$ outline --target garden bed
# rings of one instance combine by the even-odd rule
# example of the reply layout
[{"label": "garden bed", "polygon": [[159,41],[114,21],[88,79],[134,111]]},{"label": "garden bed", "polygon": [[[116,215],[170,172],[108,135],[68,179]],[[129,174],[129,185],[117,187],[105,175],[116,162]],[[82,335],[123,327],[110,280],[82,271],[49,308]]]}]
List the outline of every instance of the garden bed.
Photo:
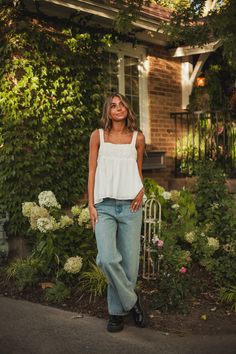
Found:
[{"label": "garden bed", "polygon": [[[176,313],[172,314],[159,311],[152,308],[154,295],[158,290],[153,282],[148,282],[140,279],[139,284],[140,291],[142,295],[143,303],[148,315],[148,326],[154,330],[161,331],[167,335],[171,333],[176,333],[180,335],[191,334],[199,335],[236,334],[236,318],[235,314],[229,307],[218,302],[216,294],[213,288],[204,292],[200,293],[193,297],[187,303],[187,310],[185,314]],[[106,297],[99,297],[89,303],[89,294],[84,294],[81,296],[71,296],[69,300],[57,305],[46,302],[43,297],[44,291],[39,285],[29,290],[25,290],[21,292],[17,289],[13,281],[7,281],[1,278],[0,283],[0,295],[16,299],[21,299],[42,304],[48,306],[52,306],[66,310],[75,312],[81,315],[86,314],[106,319],[108,319]],[[133,325],[131,316],[127,316],[126,323]],[[205,283],[208,280],[204,279]]]}]

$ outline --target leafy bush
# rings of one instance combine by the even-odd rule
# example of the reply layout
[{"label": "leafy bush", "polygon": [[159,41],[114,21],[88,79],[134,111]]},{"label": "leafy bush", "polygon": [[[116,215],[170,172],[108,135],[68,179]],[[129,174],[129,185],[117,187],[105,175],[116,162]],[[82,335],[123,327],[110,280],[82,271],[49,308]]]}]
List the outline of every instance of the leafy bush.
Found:
[{"label": "leafy bush", "polygon": [[[217,283],[224,285],[234,284],[236,280],[236,261],[235,257],[236,253],[236,229],[235,200],[229,193],[226,184],[226,179],[222,170],[218,168],[214,162],[207,161],[207,164],[202,164],[199,168],[199,175],[196,188],[196,205],[198,212],[198,226],[202,235],[207,236],[207,240],[215,240],[214,242],[219,244],[211,258],[209,258],[209,252],[202,252],[200,261],[207,269],[211,271],[215,278]],[[197,243],[195,249],[201,250],[201,245]]]},{"label": "leafy bush", "polygon": [[71,217],[62,213],[60,204],[57,201],[55,195],[50,191],[43,191],[38,195],[39,205],[35,202],[25,202],[22,206],[23,215],[28,218],[32,232],[34,236],[34,243],[32,251],[32,255],[43,261],[44,266],[40,275],[53,280],[60,279],[67,283],[72,283],[77,281],[76,274],[79,272],[83,261],[83,269],[88,268],[89,262],[96,254],[96,244],[89,220],[89,214],[88,209],[84,206],[73,206],[71,209]]},{"label": "leafy bush", "polygon": [[33,286],[39,281],[40,277],[40,271],[41,273],[43,267],[43,263],[40,259],[36,258],[34,258],[30,256],[24,259],[19,258],[12,261],[6,269],[6,275],[8,279],[13,278],[16,283],[18,289],[21,291],[28,287],[30,287],[29,288]]},{"label": "leafy bush", "polygon": [[220,302],[221,301],[231,305],[233,310],[236,312],[236,286],[234,285],[227,288],[220,288],[219,295]]},{"label": "leafy bush", "polygon": [[47,288],[45,291],[44,297],[46,301],[47,301],[54,304],[58,303],[62,303],[68,299],[69,299],[71,294],[71,290],[62,282],[61,281],[57,281],[53,286],[52,288]]},{"label": "leafy bush", "polygon": [[160,203],[162,215],[161,226],[157,225],[157,234],[151,229],[152,241],[145,246],[150,250],[151,259],[149,259],[151,269],[156,276],[159,291],[154,300],[154,306],[166,311],[185,311],[186,299],[189,293],[190,287],[194,282],[192,275],[192,263],[204,268],[211,275],[215,285],[220,286],[230,286],[236,283],[236,227],[235,202],[228,192],[225,185],[225,175],[213,164],[209,163],[199,170],[200,173],[195,194],[184,189],[180,191],[166,191],[149,178],[144,181],[146,193],[149,197],[153,195]]},{"label": "leafy bush", "polygon": [[0,145],[1,149],[0,160],[0,199],[10,214],[10,222],[8,226],[8,234],[22,234],[26,233],[26,224],[21,214],[21,204],[25,199],[33,200],[41,190],[52,190],[56,195],[60,195],[60,202],[65,206],[75,203],[84,192],[86,184],[88,151],[88,144],[90,133],[98,123],[103,99],[105,68],[102,67],[104,51],[110,43],[111,38],[109,34],[91,30],[87,32],[82,28],[73,24],[54,23],[46,22],[41,19],[28,17],[22,10],[9,6],[0,8]]}]

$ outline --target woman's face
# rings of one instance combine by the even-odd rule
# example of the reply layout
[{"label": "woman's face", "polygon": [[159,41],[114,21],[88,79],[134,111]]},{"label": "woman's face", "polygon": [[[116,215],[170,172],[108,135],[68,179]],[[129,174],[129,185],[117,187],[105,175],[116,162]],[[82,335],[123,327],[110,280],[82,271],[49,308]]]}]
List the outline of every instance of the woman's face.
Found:
[{"label": "woman's face", "polygon": [[115,96],[116,97],[113,97],[110,107],[110,115],[112,119],[112,120],[117,122],[125,120],[127,116],[128,112],[124,104],[119,97]]}]

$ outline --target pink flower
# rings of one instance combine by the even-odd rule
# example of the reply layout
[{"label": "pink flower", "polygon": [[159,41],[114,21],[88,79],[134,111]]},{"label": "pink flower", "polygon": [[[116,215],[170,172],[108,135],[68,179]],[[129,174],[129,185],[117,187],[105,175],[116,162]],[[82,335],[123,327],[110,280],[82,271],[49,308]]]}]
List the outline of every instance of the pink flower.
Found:
[{"label": "pink flower", "polygon": [[159,239],[158,239],[156,243],[158,247],[161,247],[159,248],[163,247],[164,243],[164,241]]},{"label": "pink flower", "polygon": [[183,266],[182,266],[179,271],[179,272],[183,274],[187,272],[187,268]]}]

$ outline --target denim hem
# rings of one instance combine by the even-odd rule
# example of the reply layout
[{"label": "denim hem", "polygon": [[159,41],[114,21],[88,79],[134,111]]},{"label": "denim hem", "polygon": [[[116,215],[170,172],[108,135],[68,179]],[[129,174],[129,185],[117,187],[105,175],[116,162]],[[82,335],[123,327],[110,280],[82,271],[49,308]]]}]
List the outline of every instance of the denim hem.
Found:
[{"label": "denim hem", "polygon": [[135,300],[135,301],[131,307],[128,307],[130,308],[126,311],[130,312],[136,303],[138,298],[138,296]]},{"label": "denim hem", "polygon": [[129,312],[121,313],[116,313],[112,312],[114,313],[109,313],[109,315],[121,316],[125,316],[129,314]]}]

